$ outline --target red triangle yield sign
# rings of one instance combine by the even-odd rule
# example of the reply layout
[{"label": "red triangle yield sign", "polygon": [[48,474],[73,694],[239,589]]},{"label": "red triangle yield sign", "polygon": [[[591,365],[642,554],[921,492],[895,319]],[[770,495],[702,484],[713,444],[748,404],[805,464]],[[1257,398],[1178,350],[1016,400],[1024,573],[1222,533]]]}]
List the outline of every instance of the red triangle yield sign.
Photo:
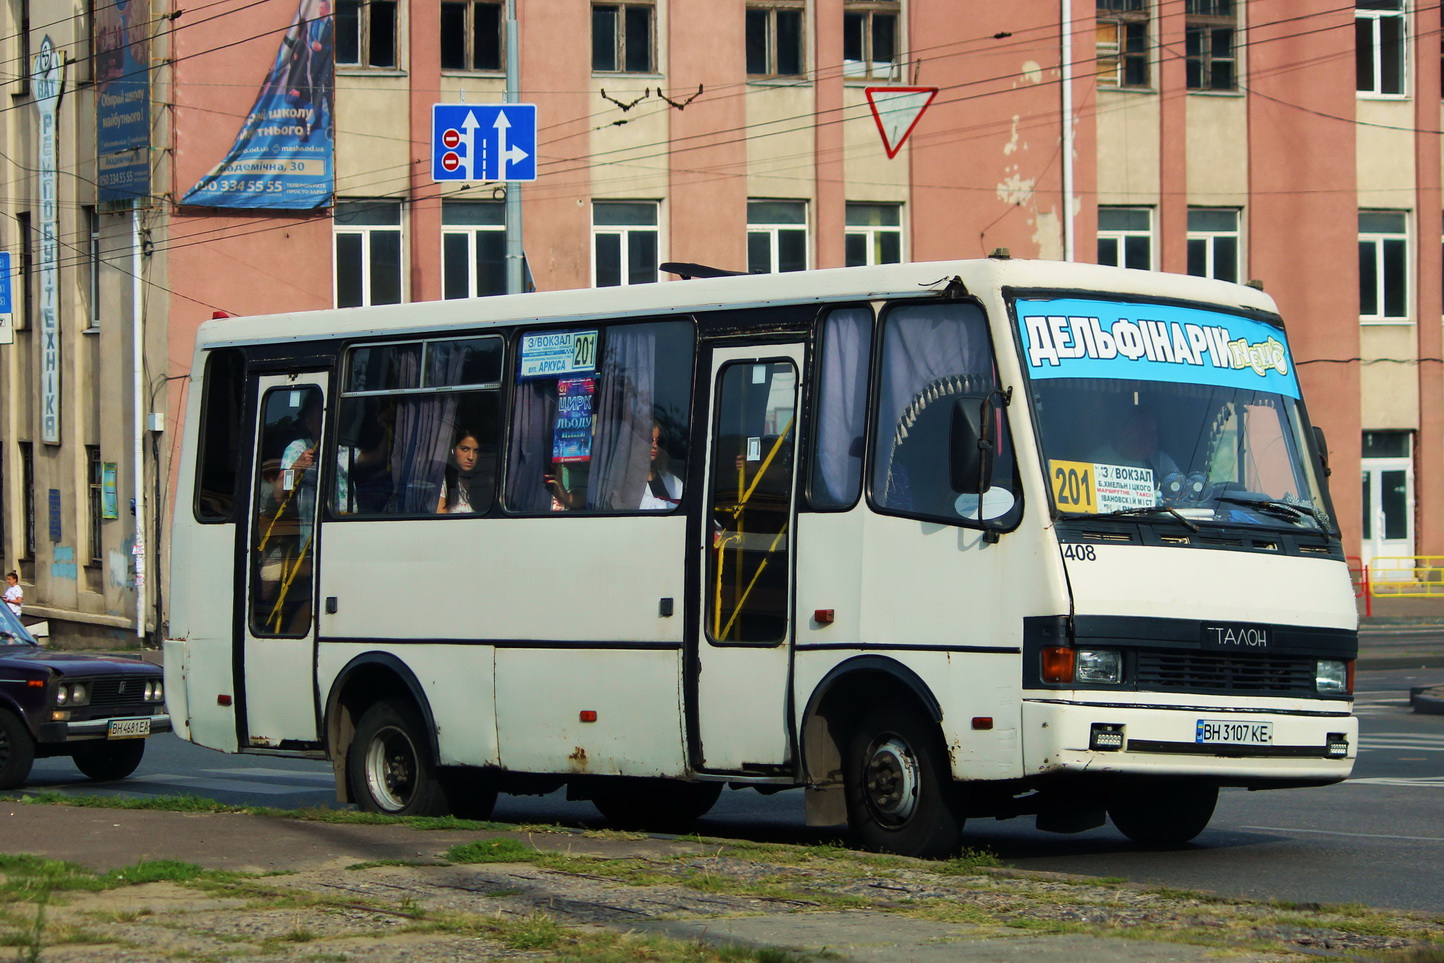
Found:
[{"label": "red triangle yield sign", "polygon": [[886,87],[867,87],[864,91],[881,134],[888,159],[894,158],[916,126],[923,112],[940,91],[938,87],[912,87],[890,86]]}]

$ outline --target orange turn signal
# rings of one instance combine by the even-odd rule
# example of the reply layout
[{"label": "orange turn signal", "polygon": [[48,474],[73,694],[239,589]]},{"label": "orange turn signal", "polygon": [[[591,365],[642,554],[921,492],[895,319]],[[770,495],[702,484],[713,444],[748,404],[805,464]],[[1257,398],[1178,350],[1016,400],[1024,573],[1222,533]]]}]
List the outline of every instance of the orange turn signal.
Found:
[{"label": "orange turn signal", "polygon": [[1041,671],[1043,681],[1056,684],[1073,682],[1074,676],[1074,650],[1066,647],[1047,647],[1042,650],[1041,656],[1042,660]]}]

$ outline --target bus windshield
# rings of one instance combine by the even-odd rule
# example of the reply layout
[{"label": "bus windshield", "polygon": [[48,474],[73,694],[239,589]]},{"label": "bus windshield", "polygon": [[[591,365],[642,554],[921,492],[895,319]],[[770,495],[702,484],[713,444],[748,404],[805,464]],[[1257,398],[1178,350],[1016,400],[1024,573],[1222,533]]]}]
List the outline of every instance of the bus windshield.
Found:
[{"label": "bus windshield", "polygon": [[1283,330],[1268,323],[1200,308],[1138,303],[1065,299],[1016,302],[1017,314],[1045,465],[1057,510],[1070,515],[1153,517],[1196,525],[1209,523],[1336,531],[1327,497],[1309,448],[1309,432]]}]

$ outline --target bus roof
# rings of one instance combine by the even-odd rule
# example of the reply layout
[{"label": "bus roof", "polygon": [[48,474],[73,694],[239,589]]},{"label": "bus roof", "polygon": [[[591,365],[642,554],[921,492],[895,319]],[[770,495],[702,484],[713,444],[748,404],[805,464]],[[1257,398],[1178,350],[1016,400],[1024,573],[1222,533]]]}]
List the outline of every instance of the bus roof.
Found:
[{"label": "bus roof", "polygon": [[773,305],[889,299],[940,293],[951,279],[958,276],[969,290],[981,294],[1006,287],[1099,293],[1205,302],[1252,311],[1277,312],[1273,300],[1261,291],[1247,286],[1191,276],[1058,261],[990,258],[986,259],[910,263],[771,274],[745,275],[615,287],[578,289],[510,295],[214,319],[202,324],[197,335],[197,350],[229,345],[320,340],[439,330],[447,327],[576,322]]}]

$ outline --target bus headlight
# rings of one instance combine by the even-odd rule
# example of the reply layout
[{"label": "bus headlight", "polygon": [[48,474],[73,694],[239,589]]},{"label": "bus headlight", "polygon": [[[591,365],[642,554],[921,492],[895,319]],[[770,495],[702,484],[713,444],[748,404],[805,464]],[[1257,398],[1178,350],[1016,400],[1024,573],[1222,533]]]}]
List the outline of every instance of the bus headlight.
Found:
[{"label": "bus headlight", "polygon": [[1340,660],[1318,660],[1316,664],[1316,692],[1327,693],[1346,694],[1352,690],[1351,680],[1350,663]]},{"label": "bus headlight", "polygon": [[1120,651],[1111,649],[1080,649],[1076,651],[1075,677],[1078,682],[1101,684],[1118,684],[1122,678],[1122,660]]}]

